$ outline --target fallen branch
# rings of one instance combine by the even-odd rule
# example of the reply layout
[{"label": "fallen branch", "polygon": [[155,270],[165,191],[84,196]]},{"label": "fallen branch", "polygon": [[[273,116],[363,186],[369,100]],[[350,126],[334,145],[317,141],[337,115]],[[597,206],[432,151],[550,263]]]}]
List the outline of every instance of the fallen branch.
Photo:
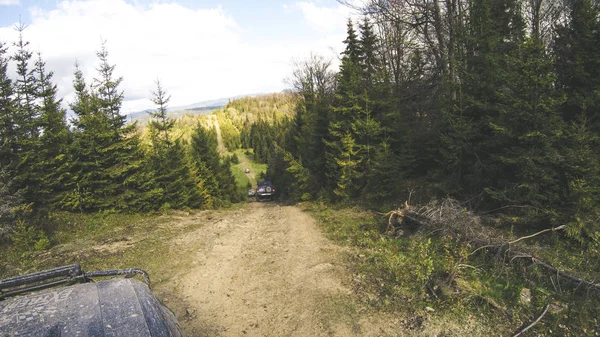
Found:
[{"label": "fallen branch", "polygon": [[547,312],[549,307],[549,302],[544,308],[542,314],[535,320],[530,324],[523,329],[514,334],[513,337],[517,337],[521,335],[525,332],[530,329],[534,326],[539,323],[539,322],[544,316]]},{"label": "fallen branch", "polygon": [[526,258],[531,259],[532,262],[543,267],[544,268],[549,270],[555,273],[560,276],[575,282],[585,285],[589,287],[600,291],[600,284],[594,283],[595,282],[585,280],[578,276],[574,274],[569,273],[559,269],[543,261],[538,259],[531,255],[527,254],[522,254],[522,253],[513,257],[513,259],[520,258]]},{"label": "fallen branch", "polygon": [[533,234],[519,238],[515,240],[508,242],[508,244],[512,244],[516,243],[525,239],[528,239],[544,233],[547,232],[552,231],[563,230],[566,226],[567,225],[562,225],[560,226],[548,229],[543,230]]},{"label": "fallen branch", "polygon": [[578,283],[578,287],[584,285],[591,289],[600,291],[600,285],[594,281],[588,281],[575,274],[559,269],[552,265],[535,257],[530,252],[515,250],[510,246],[514,244],[550,231],[556,231],[565,229],[565,225],[543,230],[511,241],[507,241],[497,244],[491,244],[492,238],[500,236],[492,230],[478,223],[477,217],[466,211],[453,200],[447,199],[440,204],[436,203],[430,206],[423,206],[417,212],[412,208],[399,209],[388,213],[390,217],[388,224],[388,230],[395,231],[394,221],[407,220],[421,227],[430,228],[436,231],[442,231],[442,235],[450,235],[466,241],[475,249],[470,255],[485,248],[495,248],[495,253],[504,255],[511,264],[516,259],[524,258],[562,278]]},{"label": "fallen branch", "polygon": [[566,227],[565,225],[561,225],[561,226],[543,230],[527,236],[521,237],[512,241],[506,242],[508,243],[494,244],[486,245],[478,248],[469,254],[472,255],[478,251],[487,248],[497,247],[501,245],[507,244],[509,245],[514,244],[523,240],[531,238],[550,231],[555,231],[562,230]]}]

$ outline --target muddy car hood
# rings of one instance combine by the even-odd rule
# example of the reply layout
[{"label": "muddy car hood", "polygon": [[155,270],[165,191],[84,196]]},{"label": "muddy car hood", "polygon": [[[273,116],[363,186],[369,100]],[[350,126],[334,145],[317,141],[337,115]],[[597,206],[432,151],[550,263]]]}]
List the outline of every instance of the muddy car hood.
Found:
[{"label": "muddy car hood", "polygon": [[146,285],[133,279],[118,278],[94,283],[86,283],[44,291],[38,293],[0,301],[0,336],[30,336],[43,337],[66,336],[129,336],[133,337],[162,336],[180,336],[173,315],[152,294]]}]

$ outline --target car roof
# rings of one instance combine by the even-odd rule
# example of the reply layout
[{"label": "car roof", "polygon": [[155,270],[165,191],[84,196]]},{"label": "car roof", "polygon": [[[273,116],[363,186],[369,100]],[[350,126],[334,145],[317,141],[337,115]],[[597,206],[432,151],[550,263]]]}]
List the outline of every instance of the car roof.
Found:
[{"label": "car roof", "polygon": [[159,336],[179,336],[175,320],[171,313],[154,296],[146,285],[134,279],[115,278],[94,283],[87,283],[53,289],[41,292],[0,301],[0,335],[49,336],[127,336],[136,337]]}]

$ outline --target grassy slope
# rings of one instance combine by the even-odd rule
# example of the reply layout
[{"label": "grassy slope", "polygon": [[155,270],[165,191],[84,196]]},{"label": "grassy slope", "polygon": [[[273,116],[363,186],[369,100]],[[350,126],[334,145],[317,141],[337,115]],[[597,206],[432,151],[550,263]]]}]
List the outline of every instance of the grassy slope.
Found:
[{"label": "grassy slope", "polygon": [[[109,214],[79,214],[61,213],[53,215],[53,224],[48,236],[53,246],[45,252],[19,252],[11,245],[0,246],[0,254],[2,261],[0,268],[0,278],[4,278],[73,263],[80,263],[85,270],[93,270],[138,267],[149,272],[154,284],[166,282],[177,275],[177,270],[183,267],[179,261],[187,261],[179,258],[193,253],[200,243],[194,243],[190,245],[172,246],[169,239],[186,232],[198,229],[202,221],[192,222],[188,225],[181,220],[191,213],[173,212],[167,215],[149,214],[145,215]],[[192,212],[193,218],[204,218],[208,221],[219,213],[228,212],[229,210],[220,211],[200,211]]]},{"label": "grassy slope", "polygon": [[[253,161],[254,156],[250,149],[250,155],[245,154],[246,150],[239,149],[234,152],[238,158],[240,162],[239,164],[232,165],[231,168],[237,183],[239,187],[245,190],[248,183],[249,183],[254,187],[256,187],[257,182],[260,178],[260,175],[266,172],[267,164],[260,164]],[[249,174],[244,173],[247,166],[250,170],[252,174],[249,178]],[[256,178],[252,180],[252,176]]]},{"label": "grassy slope", "polygon": [[[441,334],[451,336],[474,335],[511,335],[522,325],[526,325],[539,315],[546,304],[550,304],[551,308],[542,321],[524,336],[600,336],[600,294],[584,290],[574,291],[574,285],[562,280],[562,291],[557,294],[547,273],[530,264],[503,264],[501,257],[490,257],[484,254],[470,255],[472,249],[463,243],[448,237],[438,237],[418,232],[398,238],[394,238],[383,234],[386,224],[386,217],[358,208],[334,208],[306,202],[304,209],[314,215],[329,238],[350,248],[348,256],[348,266],[353,272],[352,288],[364,304],[378,310],[391,311],[408,316],[423,312],[428,307],[434,309],[427,315],[434,318],[427,323],[431,329],[438,327]],[[531,294],[530,304],[520,300],[522,292],[527,289]]]}]

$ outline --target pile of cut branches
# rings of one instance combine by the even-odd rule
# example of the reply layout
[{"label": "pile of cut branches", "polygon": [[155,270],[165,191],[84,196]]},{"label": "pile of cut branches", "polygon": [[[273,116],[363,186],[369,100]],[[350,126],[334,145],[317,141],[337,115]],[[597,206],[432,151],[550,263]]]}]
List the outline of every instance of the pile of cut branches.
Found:
[{"label": "pile of cut branches", "polygon": [[445,199],[441,201],[433,201],[423,206],[417,207],[411,206],[406,203],[401,208],[387,213],[389,217],[387,232],[392,235],[400,235],[408,228],[416,228],[428,235],[451,236],[468,242],[473,249],[471,255],[478,253],[484,253],[493,254],[498,257],[504,262],[509,262],[527,260],[550,272],[555,276],[574,282],[576,287],[585,287],[593,290],[600,291],[600,284],[584,279],[575,273],[560,269],[547,262],[536,257],[534,251],[521,243],[526,240],[548,232],[563,230],[565,225],[546,229],[532,234],[511,240],[491,226],[486,226],[485,222],[491,220],[476,215],[462,207],[460,203],[453,199]]}]

